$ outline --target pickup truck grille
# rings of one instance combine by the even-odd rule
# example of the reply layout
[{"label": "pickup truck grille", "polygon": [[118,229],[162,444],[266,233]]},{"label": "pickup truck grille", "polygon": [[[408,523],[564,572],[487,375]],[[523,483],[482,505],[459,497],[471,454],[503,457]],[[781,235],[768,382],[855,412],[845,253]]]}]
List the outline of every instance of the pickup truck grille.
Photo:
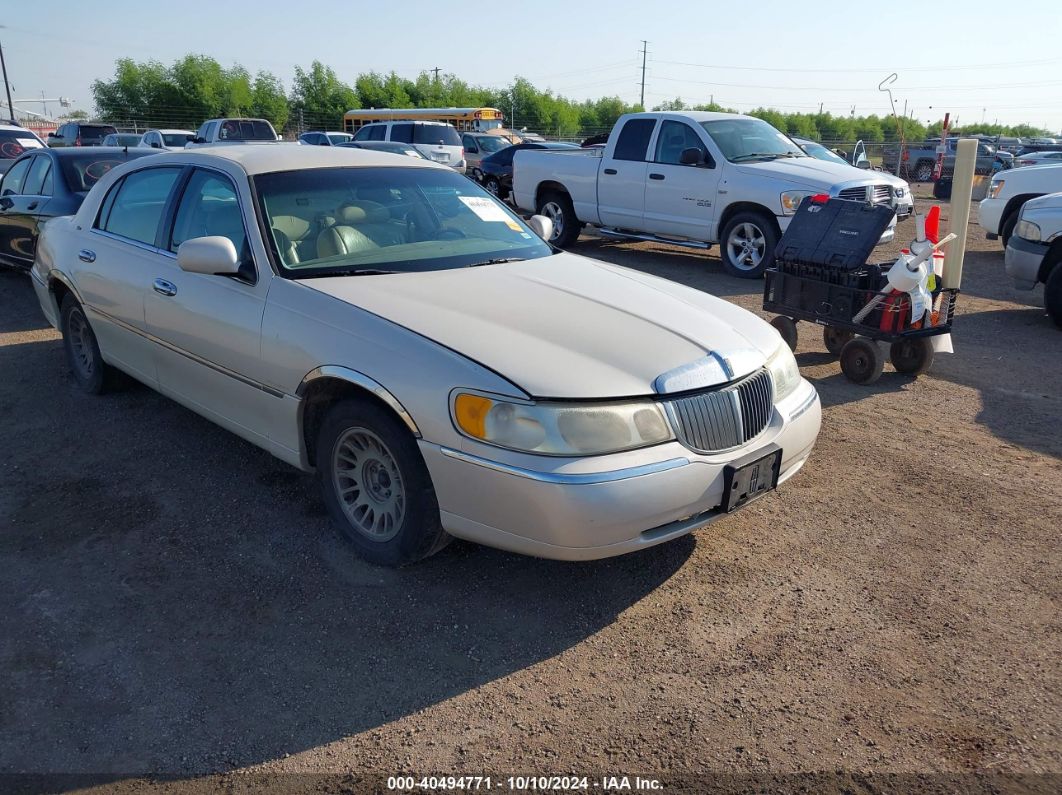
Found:
[{"label": "pickup truck grille", "polygon": [[742,445],[759,435],[767,426],[773,410],[773,390],[770,375],[765,369],[721,389],[676,398],[663,403],[680,442],[695,451],[707,453],[724,450]]},{"label": "pickup truck grille", "polygon": [[[874,204],[892,204],[892,190],[890,186],[886,184],[872,185],[872,200]],[[838,194],[838,198],[856,201],[867,201],[867,195],[866,186],[860,186],[841,190]]]}]

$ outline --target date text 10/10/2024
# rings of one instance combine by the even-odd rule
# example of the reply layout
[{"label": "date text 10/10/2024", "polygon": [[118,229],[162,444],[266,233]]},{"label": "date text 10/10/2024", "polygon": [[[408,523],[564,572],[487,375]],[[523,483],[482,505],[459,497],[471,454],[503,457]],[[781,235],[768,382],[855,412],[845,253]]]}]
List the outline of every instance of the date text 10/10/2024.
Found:
[{"label": "date text 10/10/2024", "polygon": [[604,776],[598,779],[584,776],[509,776],[503,777],[475,776],[392,776],[387,778],[387,790],[400,792],[425,791],[481,791],[502,790],[516,792],[552,792],[575,791],[624,792],[658,792],[663,790],[663,785],[658,779],[635,776]]}]

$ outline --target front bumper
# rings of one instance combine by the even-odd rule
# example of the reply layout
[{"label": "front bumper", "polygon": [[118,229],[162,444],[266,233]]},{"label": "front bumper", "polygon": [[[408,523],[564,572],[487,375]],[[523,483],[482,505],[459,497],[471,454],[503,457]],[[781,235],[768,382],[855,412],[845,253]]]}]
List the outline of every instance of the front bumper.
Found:
[{"label": "front bumper", "polygon": [[[676,442],[614,455],[580,459],[545,459],[533,456],[514,456],[504,462],[505,451],[480,446],[474,451],[449,449],[423,440],[418,443],[431,475],[439,502],[443,526],[454,536],[519,553],[562,560],[589,560],[623,554],[677,538],[727,515],[718,509],[722,499],[724,469],[728,464],[774,444],[783,449],[778,485],[794,475],[810,456],[821,423],[821,407],[815,389],[805,380],[794,394],[776,406],[769,425],[757,438],[737,450],[701,456]],[[528,462],[555,466],[550,470],[528,468]]]},{"label": "front bumper", "polygon": [[986,231],[988,239],[994,239],[999,233],[1001,216],[1006,202],[999,199],[986,198],[979,203],[978,208],[978,221],[980,226]]},{"label": "front bumper", "polygon": [[1007,273],[1013,280],[1016,288],[1026,290],[1032,290],[1039,280],[1039,275],[1043,260],[1049,248],[1047,244],[1034,242],[1012,235],[1005,251],[1005,269]]}]

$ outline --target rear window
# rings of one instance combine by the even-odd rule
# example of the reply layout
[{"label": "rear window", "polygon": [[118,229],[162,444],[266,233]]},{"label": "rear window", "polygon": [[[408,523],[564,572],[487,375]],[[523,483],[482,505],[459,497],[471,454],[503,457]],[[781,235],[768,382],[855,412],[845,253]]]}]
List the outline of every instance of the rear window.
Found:
[{"label": "rear window", "polygon": [[183,133],[181,134],[161,134],[165,145],[169,147],[183,147],[192,137],[191,135]]},{"label": "rear window", "polygon": [[613,158],[618,160],[639,161],[645,161],[648,143],[656,123],[656,119],[633,119],[627,121],[621,131],[615,147]]},{"label": "rear window", "polygon": [[113,168],[131,159],[153,153],[152,149],[145,149],[138,151],[130,149],[128,154],[119,152],[115,155],[107,155],[101,156],[88,153],[62,157],[60,159],[62,173],[70,190],[76,192],[82,192],[90,190],[97,182]]},{"label": "rear window", "polygon": [[414,126],[414,134],[413,143],[424,144],[441,144],[451,146],[461,146],[460,136],[455,128],[449,125],[427,124],[419,124]]},{"label": "rear window", "polygon": [[263,120],[235,120],[231,119],[222,122],[218,135],[218,140],[241,141],[276,141],[276,136],[271,126]]},{"label": "rear window", "polygon": [[79,136],[83,139],[87,138],[94,139],[101,139],[107,135],[117,133],[116,127],[108,125],[95,125],[81,124],[78,129]]},{"label": "rear window", "polygon": [[18,157],[28,149],[41,148],[41,143],[28,132],[9,130],[0,130],[0,159],[12,160]]}]

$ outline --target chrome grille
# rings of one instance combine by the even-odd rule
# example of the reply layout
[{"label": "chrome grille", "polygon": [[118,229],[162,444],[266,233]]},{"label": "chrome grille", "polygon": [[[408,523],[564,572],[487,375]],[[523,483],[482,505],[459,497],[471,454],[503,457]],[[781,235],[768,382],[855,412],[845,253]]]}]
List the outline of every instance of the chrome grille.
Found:
[{"label": "chrome grille", "polygon": [[[870,186],[872,189],[873,203],[878,204],[891,204],[892,198],[892,191],[889,185],[882,184]],[[867,198],[866,186],[849,188],[839,191],[838,198],[849,200],[865,202]]]},{"label": "chrome grille", "polygon": [[702,452],[714,452],[739,446],[758,436],[767,425],[771,417],[773,392],[770,375],[765,369],[744,379],[716,390],[684,396],[663,402],[680,442],[693,449]]}]

